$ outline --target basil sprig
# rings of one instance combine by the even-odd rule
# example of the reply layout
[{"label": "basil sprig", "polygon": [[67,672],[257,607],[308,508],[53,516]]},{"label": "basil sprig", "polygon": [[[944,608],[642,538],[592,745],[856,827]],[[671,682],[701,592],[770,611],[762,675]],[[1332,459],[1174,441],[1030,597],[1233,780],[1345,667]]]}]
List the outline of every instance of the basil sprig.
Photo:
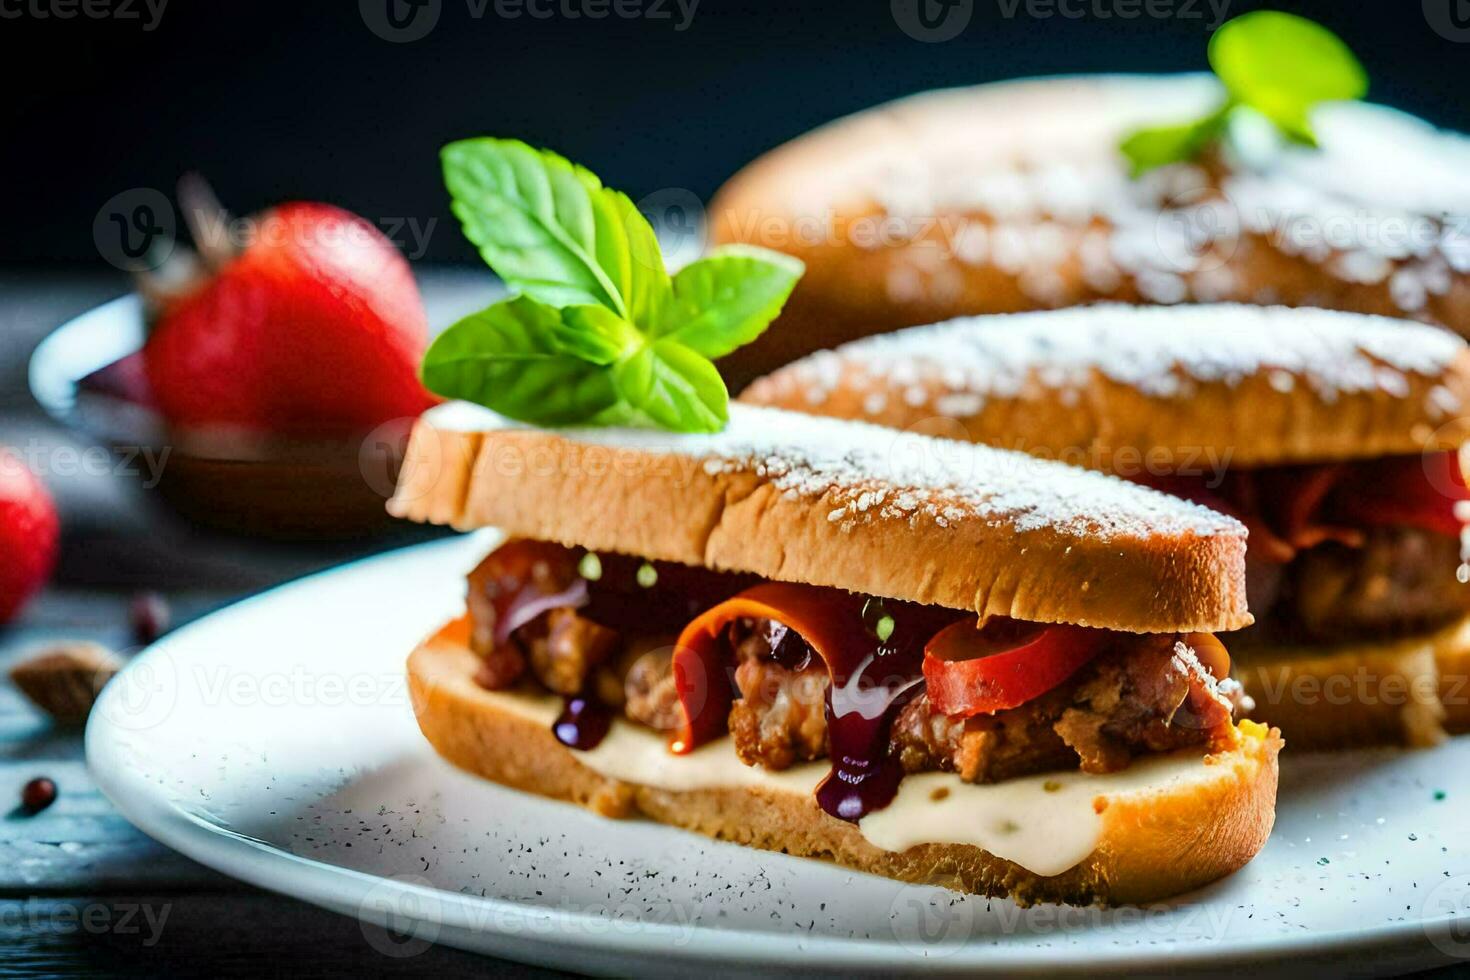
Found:
[{"label": "basil sprig", "polygon": [[1256,111],[1273,123],[1288,139],[1308,145],[1316,145],[1309,118],[1313,106],[1324,101],[1361,99],[1368,89],[1367,73],[1347,45],[1328,29],[1299,16],[1275,11],[1258,11],[1242,15],[1224,24],[1211,38],[1208,48],[1209,63],[1227,92],[1222,104],[1199,120],[1141,129],[1128,134],[1120,148],[1130,162],[1135,176],[1155,167],[1194,159],[1225,133],[1231,115],[1241,107]]},{"label": "basil sprig", "polygon": [[420,369],[425,386],[440,395],[479,403],[509,417],[539,425],[608,424],[654,425],[678,432],[718,432],[728,420],[728,391],[712,361],[757,338],[778,314],[804,270],[799,260],[753,246],[720,248],[669,277],[652,227],[624,194],[603,186],[595,175],[557,155],[518,141],[486,138],[452,142],[441,153],[454,213],[484,259],[518,295],[454,323],[429,346]]}]

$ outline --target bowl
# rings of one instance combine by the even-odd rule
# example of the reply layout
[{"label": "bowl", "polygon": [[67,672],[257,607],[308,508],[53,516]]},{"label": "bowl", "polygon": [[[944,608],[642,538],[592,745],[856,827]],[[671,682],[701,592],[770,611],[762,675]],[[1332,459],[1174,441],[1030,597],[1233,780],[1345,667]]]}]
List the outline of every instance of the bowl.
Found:
[{"label": "bowl", "polygon": [[358,437],[308,440],[291,439],[227,430],[179,430],[148,408],[115,394],[84,387],[83,378],[141,348],[145,338],[145,314],[140,297],[131,294],[101,305],[62,325],[41,342],[29,361],[29,382],[34,398],[56,422],[111,449],[125,472],[137,473],[142,489],[156,494],[189,522],[203,527],[278,539],[318,539],[352,537],[388,528],[393,522],[383,507],[395,481],[413,419],[397,419]]}]

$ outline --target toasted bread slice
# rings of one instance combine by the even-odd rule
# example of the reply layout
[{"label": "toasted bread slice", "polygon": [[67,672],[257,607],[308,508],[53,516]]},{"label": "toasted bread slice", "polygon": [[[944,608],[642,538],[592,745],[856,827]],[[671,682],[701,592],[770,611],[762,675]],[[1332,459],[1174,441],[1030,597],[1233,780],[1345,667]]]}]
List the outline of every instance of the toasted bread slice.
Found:
[{"label": "toasted bread slice", "polygon": [[1445,739],[1447,715],[1442,699],[1439,651],[1449,637],[1437,634],[1327,647],[1256,647],[1234,643],[1231,649],[1235,674],[1256,704],[1249,717],[1288,732],[1295,751],[1339,749],[1372,745],[1432,746]]},{"label": "toasted bread slice", "polygon": [[516,426],[483,409],[454,402],[428,412],[415,428],[390,510],[395,516],[468,528],[494,525],[514,535],[725,570],[1037,622],[1062,622],[1134,632],[1217,631],[1246,626],[1243,526],[1210,510],[1109,477],[1031,457],[848,422],[733,404],[727,430],[709,437],[638,430],[540,430]]},{"label": "toasted bread slice", "polygon": [[[1046,778],[977,788],[941,772],[907,780],[933,818],[943,796],[954,795],[954,838],[973,834],[972,800],[1001,799],[1026,826],[1022,841],[997,846],[1053,873],[1042,874],[974,844],[933,839],[892,849],[882,845],[908,836],[892,826],[907,821],[904,812],[891,814],[887,826],[849,823],[827,815],[814,802],[806,771],[772,774],[739,764],[729,744],[715,743],[686,758],[667,755],[660,735],[618,719],[607,751],[576,752],[559,743],[550,730],[557,704],[543,695],[486,691],[472,680],[479,661],[464,645],[465,628],[454,623],[413,651],[408,664],[412,701],[422,733],[441,755],[464,770],[510,787],[585,806],[607,817],[639,816],[754,847],[825,859],[887,877],[1030,902],[1145,903],[1180,894],[1238,870],[1261,849],[1273,825],[1280,737],[1262,726],[1242,724],[1235,748],[1212,756],[1139,761],[1117,778],[1058,773],[1050,790]],[[1064,829],[1054,833],[1025,819],[1044,811]],[[1061,783],[1082,780],[1075,792]],[[640,769],[638,758],[659,760]]]},{"label": "toasted bread slice", "polygon": [[1444,711],[1444,728],[1452,734],[1470,733],[1470,617],[1467,618],[1443,631],[1435,637],[1434,647],[1440,681],[1440,701]]},{"label": "toasted bread slice", "polygon": [[1335,461],[1454,449],[1470,438],[1470,345],[1442,329],[1372,316],[1316,310],[1213,304],[1154,308],[1106,305],[1051,312],[965,318],[858,341],[793,363],[751,384],[741,401],[959,438],[1124,474],[1154,466],[1211,468]]},{"label": "toasted bread slice", "polygon": [[1176,165],[1132,179],[1118,143],[1134,128],[1199,118],[1222,100],[1218,85],[1207,75],[1079,76],[1009,82],[920,94],[841,119],[759,157],[725,184],[708,209],[715,241],[764,245],[797,255],[808,269],[775,328],[721,364],[737,386],[783,362],[869,334],[966,315],[1054,308],[1100,301],[1167,304],[1227,300],[1321,307],[1427,320],[1470,335],[1470,275],[1457,257],[1466,240],[1457,220],[1470,212],[1464,173],[1470,169],[1470,141],[1383,107],[1358,103],[1324,107],[1313,116],[1319,145],[1216,155],[1198,165]]}]

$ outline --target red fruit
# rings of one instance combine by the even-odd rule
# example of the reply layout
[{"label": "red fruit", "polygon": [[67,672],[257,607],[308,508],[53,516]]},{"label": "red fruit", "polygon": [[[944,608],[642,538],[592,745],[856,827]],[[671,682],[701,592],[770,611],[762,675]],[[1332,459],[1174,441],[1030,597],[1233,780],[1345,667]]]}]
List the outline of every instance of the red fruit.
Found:
[{"label": "red fruit", "polygon": [[0,623],[8,622],[17,614],[28,599],[44,585],[55,563],[59,533],[59,520],[51,497],[27,466],[12,453],[0,449]]},{"label": "red fruit", "polygon": [[427,341],[426,317],[410,267],[386,237],[366,221],[338,208],[316,203],[289,203],[256,219],[254,240],[201,287],[166,305],[144,350],[147,373],[155,402],[169,422],[183,427],[228,426],[307,436],[362,433],[390,419],[418,415],[433,402],[418,380],[417,369]]},{"label": "red fruit", "polygon": [[85,391],[124,400],[142,406],[154,406],[146,371],[146,365],[142,351],[136,351],[79,379],[79,387]]}]

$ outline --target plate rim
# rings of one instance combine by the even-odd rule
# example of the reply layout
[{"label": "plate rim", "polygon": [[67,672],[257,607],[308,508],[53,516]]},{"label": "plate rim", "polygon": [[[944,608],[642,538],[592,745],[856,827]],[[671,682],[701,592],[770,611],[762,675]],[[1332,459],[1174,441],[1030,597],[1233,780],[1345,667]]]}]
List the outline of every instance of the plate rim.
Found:
[{"label": "plate rim", "polygon": [[[795,954],[805,966],[865,973],[923,968],[925,972],[1046,976],[1165,972],[1175,970],[1233,972],[1246,965],[1281,966],[1284,954],[1292,956],[1291,970],[1300,970],[1304,957],[1338,961],[1364,953],[1381,959],[1386,970],[1465,962],[1435,945],[1435,940],[1470,925],[1470,914],[1377,925],[1366,930],[1315,932],[1299,937],[1274,936],[1228,943],[1200,941],[1089,950],[1084,961],[1061,959],[1057,948],[981,943],[936,947],[936,955],[919,954],[895,941],[755,932],[699,923],[689,927],[647,922],[627,934],[606,927],[609,920],[586,912],[569,913],[405,882],[299,855],[212,824],[168,801],[153,783],[118,758],[111,711],[93,710],[83,736],[88,769],[98,788],[127,820],[150,837],[201,864],[246,883],[363,920],[368,894],[388,886],[388,893],[432,899],[439,907],[436,942],[484,954],[485,948],[454,941],[457,933],[494,938],[507,947],[529,939],[532,953],[515,950],[493,953],[528,962],[568,962],[536,953],[610,953],[635,960],[656,955],[665,969],[708,964],[754,970],[791,965]],[[240,599],[179,628],[140,652],[122,669],[124,673],[188,645],[191,635],[205,624],[247,613],[284,591],[310,588],[315,581],[354,570],[364,574],[413,554],[465,549],[472,534],[385,551],[301,576]],[[123,687],[110,683],[98,700],[99,709]],[[524,926],[514,931],[485,924],[515,921]],[[594,928],[558,928],[558,924],[592,924]],[[744,845],[713,841],[715,845],[740,847]]]},{"label": "plate rim", "polygon": [[[77,378],[65,379],[66,393],[62,393],[61,371],[57,362],[62,357],[60,350],[90,329],[104,335],[110,331],[116,333],[121,325],[131,328],[135,339],[141,339],[143,328],[141,298],[135,293],[129,292],[100,303],[65,321],[46,334],[31,352],[27,364],[27,386],[33,398],[54,422],[71,428]],[[99,367],[111,360],[113,355],[109,354],[101,359]],[[137,345],[130,342],[126,345],[131,352],[137,350]]]}]

